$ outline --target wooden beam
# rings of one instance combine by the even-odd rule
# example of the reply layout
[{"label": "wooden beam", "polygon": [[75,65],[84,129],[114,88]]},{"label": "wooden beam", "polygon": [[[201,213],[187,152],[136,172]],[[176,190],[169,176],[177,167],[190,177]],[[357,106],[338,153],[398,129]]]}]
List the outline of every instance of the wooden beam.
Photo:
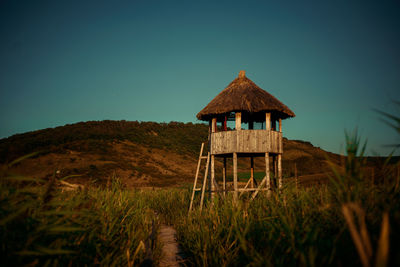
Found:
[{"label": "wooden beam", "polygon": [[224,157],[223,160],[223,195],[225,198],[226,194],[226,157]]},{"label": "wooden beam", "polygon": [[235,115],[235,130],[241,130],[241,112],[236,112]]},{"label": "wooden beam", "polygon": [[212,119],[211,128],[211,132],[214,133],[216,132],[217,128],[217,119],[215,118]]},{"label": "wooden beam", "polygon": [[239,188],[238,191],[241,192],[242,195],[244,192],[254,192],[258,190],[259,191],[266,191],[269,189],[265,188],[259,188],[261,189],[256,188],[250,189],[252,188]]},{"label": "wooden beam", "polygon": [[248,187],[251,181],[251,179],[250,177],[244,188],[241,188],[237,190],[242,193],[239,194],[239,199],[243,193],[247,190],[247,191],[251,190],[255,190],[253,189],[248,189]]},{"label": "wooden beam", "polygon": [[211,171],[210,184],[211,200],[212,205],[214,201],[215,192],[214,194],[215,188],[215,156],[213,155],[211,155]]},{"label": "wooden beam", "polygon": [[267,130],[271,130],[271,113],[266,113],[265,128]]},{"label": "wooden beam", "polygon": [[251,197],[250,201],[254,200],[260,190],[261,190],[265,183],[266,185],[267,195],[269,198],[270,194],[270,182],[269,165],[269,153],[265,153],[266,172],[266,174],[259,185],[255,190]]},{"label": "wooden beam", "polygon": [[266,177],[265,175],[266,181],[266,187],[268,190],[268,194],[270,194],[271,188],[270,170],[269,155],[269,153],[265,153],[265,169]]},{"label": "wooden beam", "polygon": [[250,157],[251,169],[250,176],[251,182],[250,184],[251,188],[254,188],[254,158],[252,157]]},{"label": "wooden beam", "polygon": [[254,200],[254,199],[262,188],[266,182],[267,181],[267,177],[265,176],[258,187],[253,193],[251,198],[250,201]]},{"label": "wooden beam", "polygon": [[238,185],[237,168],[237,154],[235,151],[233,154],[233,174],[234,192],[233,197],[234,203],[237,203],[238,197]]},{"label": "wooden beam", "polygon": [[282,132],[282,120],[283,119],[279,118],[279,132]]},{"label": "wooden beam", "polygon": [[277,162],[278,168],[278,187],[281,191],[283,183],[282,178],[282,162],[281,164],[282,158],[282,154],[278,154],[278,158]]}]

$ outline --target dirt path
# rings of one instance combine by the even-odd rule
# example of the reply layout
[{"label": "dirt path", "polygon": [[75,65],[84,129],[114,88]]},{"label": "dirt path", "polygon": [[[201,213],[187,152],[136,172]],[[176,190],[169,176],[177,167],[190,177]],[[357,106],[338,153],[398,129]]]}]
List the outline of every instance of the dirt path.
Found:
[{"label": "dirt path", "polygon": [[162,254],[159,267],[180,267],[179,263],[182,262],[182,257],[180,256],[180,252],[178,244],[176,238],[176,232],[174,228],[170,226],[165,225],[161,225],[158,236],[158,238],[162,245]]}]

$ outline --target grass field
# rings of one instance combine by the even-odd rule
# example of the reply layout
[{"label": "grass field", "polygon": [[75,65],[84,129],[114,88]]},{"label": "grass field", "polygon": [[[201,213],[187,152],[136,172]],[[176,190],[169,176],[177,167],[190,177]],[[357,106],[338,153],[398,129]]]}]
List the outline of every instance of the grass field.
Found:
[{"label": "grass field", "polygon": [[45,265],[138,265],[149,259],[156,265],[160,257],[160,246],[155,237],[160,223],[166,223],[174,226],[178,234],[178,240],[186,256],[186,264],[194,266],[276,266],[299,265],[303,266],[340,265],[361,265],[364,259],[371,265],[399,265],[400,255],[396,252],[400,246],[400,196],[399,177],[388,175],[386,180],[376,184],[349,175],[349,173],[339,174],[334,185],[297,190],[288,183],[281,194],[273,193],[271,197],[262,194],[250,204],[245,199],[237,205],[233,204],[230,197],[207,207],[203,212],[197,211],[187,215],[190,193],[188,189],[126,190],[116,179],[106,188],[89,187],[83,190],[61,192],[57,181],[32,181],[23,177],[10,176],[3,170],[1,186],[0,230],[2,263],[7,266],[24,265],[40,266]]},{"label": "grass field", "polygon": [[[197,209],[188,215],[190,188],[129,190],[115,177],[111,177],[108,184],[101,187],[94,185],[68,190],[63,185],[70,177],[43,180],[18,176],[10,172],[10,166],[24,159],[23,157],[0,168],[0,233],[1,243],[0,252],[3,266],[83,266],[87,265],[118,266],[157,265],[161,256],[161,245],[156,238],[160,224],[171,224],[177,231],[178,241],[185,255],[185,265],[190,266],[394,266],[400,266],[400,199],[400,185],[399,164],[383,164],[379,172],[383,174],[382,179],[373,181],[365,170],[365,160],[359,138],[356,134],[347,138],[347,156],[343,168],[338,169],[332,165],[332,176],[329,184],[310,187],[297,187],[291,182],[285,183],[282,192],[260,193],[252,203],[245,194],[238,203],[233,203],[231,195],[214,203],[206,202],[206,208],[201,211]],[[243,173],[243,178],[249,174]]]}]

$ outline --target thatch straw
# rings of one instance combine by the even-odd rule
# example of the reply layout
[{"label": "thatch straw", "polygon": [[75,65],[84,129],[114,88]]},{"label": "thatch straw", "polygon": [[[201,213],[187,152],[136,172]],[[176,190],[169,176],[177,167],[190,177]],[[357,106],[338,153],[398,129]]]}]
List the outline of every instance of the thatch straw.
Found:
[{"label": "thatch straw", "polygon": [[273,96],[259,87],[253,82],[245,76],[245,71],[240,71],[238,78],[234,80],[221,92],[202,110],[197,115],[198,120],[209,120],[213,117],[223,114],[227,114],[236,111],[246,112],[252,114],[262,112],[271,112],[275,118],[285,119],[289,117],[295,117],[295,113]]}]

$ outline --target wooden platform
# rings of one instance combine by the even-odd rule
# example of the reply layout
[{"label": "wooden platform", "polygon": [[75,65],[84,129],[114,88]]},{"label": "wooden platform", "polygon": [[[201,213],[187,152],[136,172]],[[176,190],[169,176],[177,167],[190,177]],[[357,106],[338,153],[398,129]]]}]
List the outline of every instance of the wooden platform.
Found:
[{"label": "wooden platform", "polygon": [[235,152],[239,154],[241,153],[246,154],[269,153],[273,153],[280,154],[283,152],[282,137],[282,133],[277,131],[267,130],[236,130],[234,131],[227,131],[217,132],[211,133],[211,154],[214,155],[230,154]]}]

